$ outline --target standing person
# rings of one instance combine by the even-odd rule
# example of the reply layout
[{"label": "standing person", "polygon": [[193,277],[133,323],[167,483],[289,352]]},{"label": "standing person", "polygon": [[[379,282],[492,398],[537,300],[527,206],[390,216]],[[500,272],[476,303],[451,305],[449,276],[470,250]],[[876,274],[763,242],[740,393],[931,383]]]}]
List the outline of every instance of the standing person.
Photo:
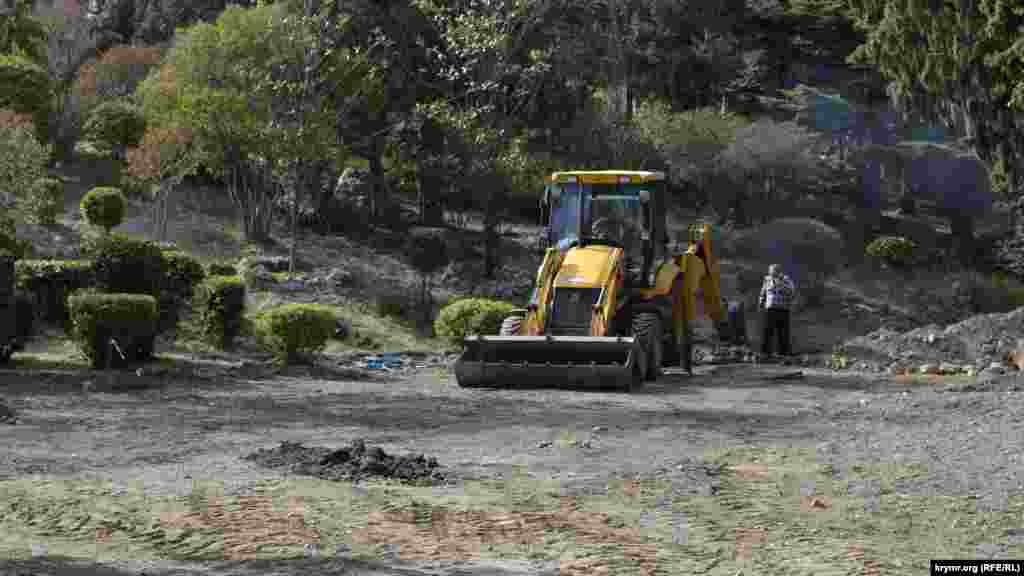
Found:
[{"label": "standing person", "polygon": [[790,309],[796,293],[795,283],[783,272],[778,264],[772,264],[761,288],[757,307],[762,311],[762,354],[771,355],[773,341],[777,335],[778,341],[778,354],[787,356],[791,354],[790,329],[791,314]]}]

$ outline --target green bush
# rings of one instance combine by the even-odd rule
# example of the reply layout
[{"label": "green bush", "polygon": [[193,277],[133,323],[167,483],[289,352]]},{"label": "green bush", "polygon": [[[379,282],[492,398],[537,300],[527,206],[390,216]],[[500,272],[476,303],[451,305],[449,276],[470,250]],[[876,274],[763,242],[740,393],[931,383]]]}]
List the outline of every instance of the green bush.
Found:
[{"label": "green bush", "polygon": [[15,263],[15,273],[16,287],[31,297],[35,308],[35,317],[46,323],[53,325],[68,326],[67,297],[76,291],[92,287],[95,282],[95,273],[92,261],[86,260],[20,260]]},{"label": "green bush", "polygon": [[218,263],[214,262],[207,265],[206,270],[207,275],[212,276],[234,276],[239,274],[238,268],[234,265],[225,263]]},{"label": "green bush", "polygon": [[256,333],[262,345],[278,359],[286,364],[296,362],[304,357],[321,351],[335,332],[337,324],[337,317],[333,309],[327,306],[311,304],[288,304],[263,311],[255,319]]},{"label": "green bush", "polygon": [[246,289],[243,280],[237,276],[211,276],[199,285],[197,292],[197,309],[201,335],[206,342],[221,349],[230,348],[242,329],[245,309]]},{"label": "green bush", "polygon": [[0,109],[9,109],[22,114],[28,114],[32,116],[37,139],[44,143],[50,139],[52,125],[49,119],[52,111],[53,79],[45,68],[30,59],[18,54],[0,54]]},{"label": "green bush", "polygon": [[102,229],[108,233],[113,228],[122,223],[126,212],[127,201],[120,189],[109,187],[97,187],[89,191],[81,200],[80,207],[83,218],[91,225]]},{"label": "green bush", "polygon": [[917,245],[911,240],[904,237],[888,236],[883,236],[870,241],[865,250],[867,255],[874,258],[878,258],[895,267],[906,268],[914,265]]},{"label": "green bush", "polygon": [[[88,291],[80,291],[70,296],[68,302],[71,324],[70,336],[95,369],[99,369],[148,360],[152,357],[159,313],[156,299],[151,296],[136,294],[104,294]],[[109,343],[112,338],[120,351],[111,352]]]},{"label": "green bush", "polygon": [[468,298],[455,301],[442,308],[434,325],[435,333],[453,344],[460,344],[465,337],[472,334],[491,335],[497,334],[503,321],[516,307],[511,304],[499,301],[476,298]]},{"label": "green bush", "polygon": [[22,345],[30,339],[34,333],[35,321],[35,309],[32,297],[28,294],[18,291],[15,295],[15,333],[18,344]]},{"label": "green bush", "polygon": [[36,181],[35,187],[25,196],[22,204],[29,216],[37,223],[43,225],[52,225],[56,223],[57,216],[63,212],[64,198],[64,183],[56,178],[44,178]]},{"label": "green bush", "polygon": [[83,245],[83,253],[93,260],[96,289],[111,293],[122,293],[145,294],[159,297],[164,281],[164,256],[157,243],[120,234],[110,234],[87,237]]},{"label": "green bush", "polygon": [[989,285],[999,296],[990,296],[986,299],[991,302],[998,302],[1005,309],[1016,309],[1024,306],[1024,287],[1018,282],[1013,281],[1005,274],[997,272],[992,275]]},{"label": "green bush", "polygon": [[98,105],[90,114],[83,126],[83,136],[85,140],[95,143],[100,147],[109,149],[118,153],[138,145],[144,135],[146,127],[146,120],[141,110],[130,103],[119,100],[113,100]]},{"label": "green bush", "polygon": [[160,310],[160,329],[161,333],[176,326],[182,309],[193,298],[196,286],[206,277],[205,270],[199,261],[190,255],[175,249],[163,249],[161,252],[163,264],[163,279],[159,296]]},{"label": "green bush", "polygon": [[17,239],[14,217],[5,211],[0,213],[0,256],[6,256],[18,259],[26,257],[31,251],[31,247],[28,242]]}]

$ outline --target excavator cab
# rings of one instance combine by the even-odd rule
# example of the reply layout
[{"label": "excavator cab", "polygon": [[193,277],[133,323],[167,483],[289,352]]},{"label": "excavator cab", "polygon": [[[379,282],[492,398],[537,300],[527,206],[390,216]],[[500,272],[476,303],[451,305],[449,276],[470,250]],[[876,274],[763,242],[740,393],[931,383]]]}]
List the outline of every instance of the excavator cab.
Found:
[{"label": "excavator cab", "polygon": [[546,188],[541,203],[541,209],[548,222],[546,244],[564,251],[576,246],[601,245],[622,249],[630,286],[650,286],[653,280],[650,276],[655,262],[665,257],[667,249],[667,237],[665,231],[663,181],[639,178],[612,173],[603,178],[593,176],[582,178],[571,175],[557,175]]},{"label": "excavator cab", "polygon": [[706,313],[718,322],[722,319],[717,258],[713,250],[714,234],[709,225],[703,225],[684,254],[670,254],[666,229],[665,175],[660,172],[632,171],[577,171],[551,174],[541,197],[546,249],[529,302],[504,320],[498,335],[471,335],[465,339],[463,352],[453,369],[459,386],[562,385],[631,390],[645,381],[656,380],[665,364],[678,361],[690,370],[689,322]]}]

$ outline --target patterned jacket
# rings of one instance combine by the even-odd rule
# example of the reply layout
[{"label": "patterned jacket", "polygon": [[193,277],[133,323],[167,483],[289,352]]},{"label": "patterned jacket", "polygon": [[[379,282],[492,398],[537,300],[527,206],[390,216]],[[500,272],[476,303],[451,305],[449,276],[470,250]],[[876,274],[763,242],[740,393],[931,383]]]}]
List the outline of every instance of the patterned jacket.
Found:
[{"label": "patterned jacket", "polygon": [[774,277],[770,275],[765,277],[759,297],[758,304],[759,309],[789,309],[795,297],[796,289],[795,285],[789,277],[784,274]]}]

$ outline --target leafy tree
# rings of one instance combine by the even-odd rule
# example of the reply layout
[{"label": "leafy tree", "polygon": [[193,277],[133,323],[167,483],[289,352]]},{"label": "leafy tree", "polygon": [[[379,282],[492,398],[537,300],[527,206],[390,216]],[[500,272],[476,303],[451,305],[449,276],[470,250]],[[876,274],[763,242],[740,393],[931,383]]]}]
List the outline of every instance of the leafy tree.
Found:
[{"label": "leafy tree", "polygon": [[171,193],[185,177],[195,171],[197,158],[190,150],[193,138],[192,132],[185,128],[172,128],[152,127],[147,129],[139,145],[128,150],[126,154],[126,180],[133,192],[140,192],[150,197],[153,201],[153,220],[157,228],[157,235],[160,241],[165,240],[168,215],[168,205]]},{"label": "leafy tree", "polygon": [[233,7],[225,10],[215,23],[197,25],[183,32],[159,69],[139,86],[138,93],[147,118],[156,126],[184,128],[193,134],[193,150],[202,165],[226,180],[231,198],[243,213],[243,230],[247,238],[258,241],[268,239],[272,198],[276,191],[272,181],[272,154],[281,132],[273,123],[273,96],[268,80],[267,63],[277,55],[279,36],[272,33],[275,22],[280,22],[280,10],[272,6],[249,10]]},{"label": "leafy tree", "polygon": [[[1024,13],[1016,3],[999,0],[981,0],[970,2],[907,2],[900,0],[843,0],[842,9],[866,35],[866,40],[851,57],[854,62],[874,65],[891,83],[894,102],[908,115],[943,121],[966,135],[981,159],[1004,175],[1007,192],[1017,197],[1024,182],[1024,132],[1021,128],[1024,109],[1024,46],[1020,41],[1019,29],[1024,25]],[[1024,207],[1019,201],[1014,212],[1020,215]]]},{"label": "leafy tree", "polygon": [[23,56],[40,65],[44,65],[46,60],[46,43],[47,35],[45,27],[32,13],[35,0],[13,0],[13,10],[4,14],[0,22],[0,54],[15,54]]},{"label": "leafy tree", "polygon": [[[50,150],[38,139],[31,117],[8,110],[0,109],[0,201],[10,202],[16,200],[22,204],[30,201],[28,195],[34,188],[37,181],[45,177]],[[8,213],[9,209],[3,209],[4,214]]]},{"label": "leafy tree", "polygon": [[72,89],[79,70],[90,59],[96,55],[98,48],[97,39],[92,33],[91,21],[85,17],[85,11],[78,0],[67,0],[53,3],[36,2],[33,13],[46,30],[45,64],[53,85],[54,97],[50,120],[58,154],[65,157],[72,150],[82,118],[80,107]]},{"label": "leafy tree", "polygon": [[84,126],[84,134],[88,140],[114,152],[120,159],[128,148],[136,146],[143,137],[146,127],[146,120],[141,110],[129,102],[118,100],[112,100],[99,105],[90,114]]},{"label": "leafy tree", "polygon": [[47,71],[37,63],[23,56],[15,54],[0,54],[0,109],[8,109],[18,113],[32,115],[38,137],[44,141],[49,140],[49,115],[51,108],[52,85]]},{"label": "leafy tree", "polygon": [[75,90],[77,97],[82,100],[83,111],[87,111],[101,102],[130,96],[139,84],[149,73],[160,64],[164,50],[159,47],[149,46],[119,45],[106,50],[98,57],[84,64],[79,71],[76,81]]}]

